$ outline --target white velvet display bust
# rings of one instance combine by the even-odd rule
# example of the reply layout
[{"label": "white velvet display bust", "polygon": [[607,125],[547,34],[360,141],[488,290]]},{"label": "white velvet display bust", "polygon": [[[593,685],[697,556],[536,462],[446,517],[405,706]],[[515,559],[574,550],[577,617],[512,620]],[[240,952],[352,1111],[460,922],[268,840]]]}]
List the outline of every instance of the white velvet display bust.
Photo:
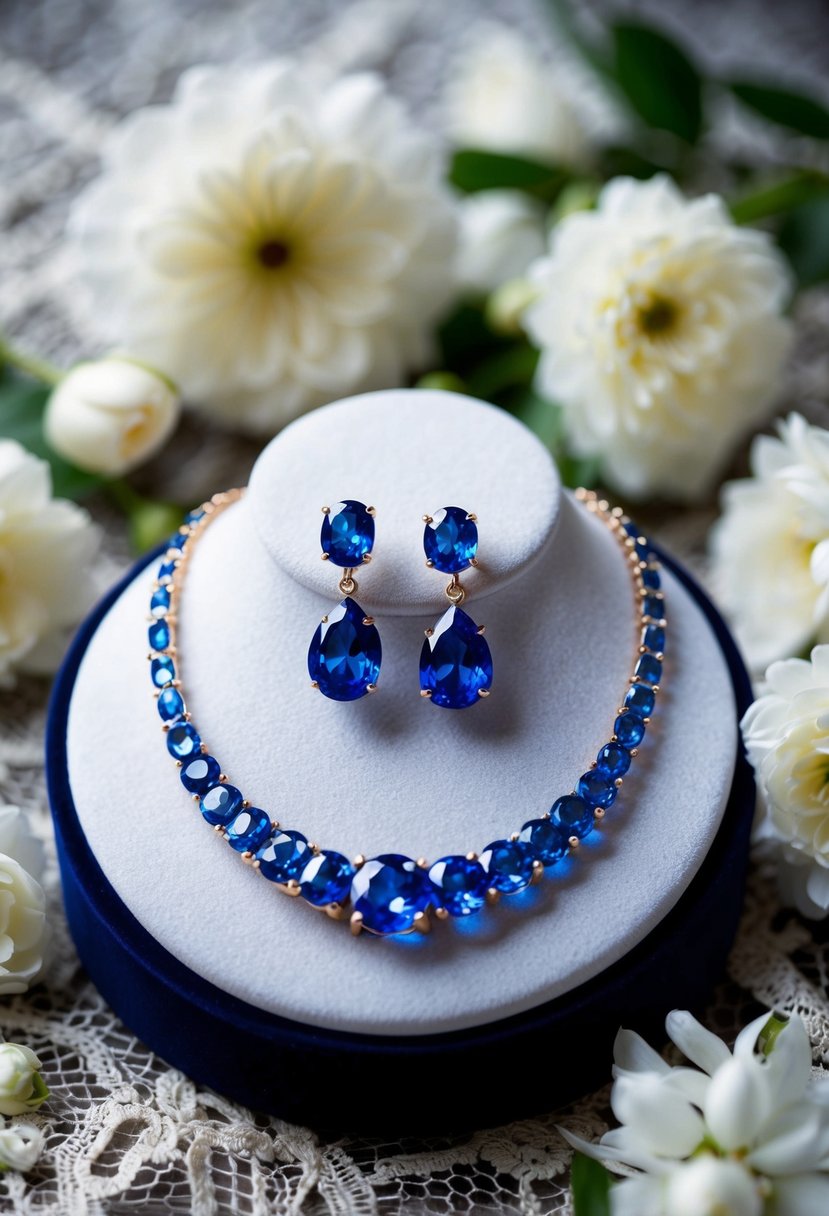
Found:
[{"label": "white velvet display bust", "polygon": [[[502,411],[454,394],[397,389],[338,402],[297,421],[267,446],[256,464],[247,496],[206,530],[189,567],[180,610],[179,665],[194,723],[234,784],[281,823],[347,855],[401,852],[415,858],[478,850],[540,815],[573,786],[609,735],[632,668],[636,639],[630,581],[619,548],[605,527],[562,491],[548,453],[525,428]],[[137,919],[166,949],[209,982],[260,1008],[315,1026],[377,1034],[430,1033],[483,1024],[520,1012],[573,989],[622,957],[657,925],[687,888],[715,837],[730,788],[736,748],[736,716],[729,672],[707,621],[684,589],[668,574],[663,582],[670,625],[664,683],[652,726],[614,807],[574,858],[550,870],[539,885],[463,922],[441,922],[429,937],[360,938],[301,902],[283,897],[210,830],[181,784],[165,748],[149,680],[145,619],[154,564],[128,586],[100,625],[84,657],[72,696],[67,742],[70,781],[82,829],[109,882]],[[421,516],[447,504],[478,514],[480,568],[465,575],[470,616],[486,626],[495,669],[491,698],[465,711],[442,710],[419,697],[418,662],[424,631],[445,610],[444,577],[424,567]],[[305,655],[320,617],[339,600],[338,571],[319,560],[320,507],[354,497],[378,509],[373,562],[358,572],[357,602],[376,617],[384,652],[378,692],[355,703],[331,703],[310,687]]]}]

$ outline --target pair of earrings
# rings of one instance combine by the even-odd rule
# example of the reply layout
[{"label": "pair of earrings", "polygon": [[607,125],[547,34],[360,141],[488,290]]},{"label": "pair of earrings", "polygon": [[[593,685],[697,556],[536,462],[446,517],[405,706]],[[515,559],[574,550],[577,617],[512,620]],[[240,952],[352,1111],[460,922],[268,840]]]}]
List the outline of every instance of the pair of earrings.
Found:
[{"label": "pair of earrings", "polygon": [[[375,537],[375,509],[353,500],[346,500],[323,509],[324,519],[321,531],[322,558],[344,570],[338,585],[344,599],[322,619],[309,647],[308,668],[313,685],[331,700],[352,701],[376,690],[382,655],[381,639],[373,618],[367,615],[352,596],[358,591],[355,570],[370,561]],[[477,626],[460,607],[467,595],[458,575],[477,562],[478,533],[476,516],[456,507],[447,507],[423,517],[425,528],[423,541],[427,566],[452,577],[445,590],[450,606],[426,635],[420,658],[420,696],[444,708],[465,708],[488,696],[492,680],[492,657],[481,626]]]}]

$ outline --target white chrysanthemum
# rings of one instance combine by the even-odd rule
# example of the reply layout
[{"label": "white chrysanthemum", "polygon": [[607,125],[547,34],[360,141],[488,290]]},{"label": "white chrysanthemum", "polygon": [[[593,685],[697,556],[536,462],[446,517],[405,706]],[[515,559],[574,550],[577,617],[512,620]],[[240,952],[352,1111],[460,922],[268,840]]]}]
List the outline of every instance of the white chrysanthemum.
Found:
[{"label": "white chrysanthemum", "polygon": [[475,291],[488,293],[525,273],[531,262],[541,255],[545,246],[545,229],[543,211],[536,201],[517,191],[493,190],[470,195],[459,204],[460,224],[459,277],[463,285]]},{"label": "white chrysanthemum", "polygon": [[542,351],[537,380],[543,393],[562,405],[572,448],[582,456],[600,456],[605,476],[624,492],[638,498],[656,494],[679,499],[692,499],[708,489],[736,440],[762,418],[775,394],[792,327],[780,314],[790,290],[784,261],[766,234],[734,225],[720,197],[710,195],[688,202],[669,178],[660,176],[644,182],[619,177],[603,188],[595,211],[570,214],[553,230],[550,255],[533,268],[539,295],[526,314],[527,329]]},{"label": "white chrysanthemum", "polygon": [[829,1211],[829,1083],[811,1080],[811,1047],[803,1023],[795,1015],[764,1042],[769,1015],[764,1014],[740,1032],[733,1051],[685,1011],[673,1011],[666,1020],[668,1035],[695,1067],[671,1067],[637,1033],[621,1029],[615,1042],[611,1105],[622,1126],[606,1133],[597,1145],[560,1129],[575,1148],[606,1163],[639,1171],[611,1188],[612,1216],[785,1216],[804,1216]]},{"label": "white chrysanthemum", "polygon": [[13,440],[0,440],[0,685],[9,683],[16,668],[37,673],[53,672],[63,653],[70,632],[95,599],[95,589],[90,574],[90,562],[98,547],[98,533],[85,511],[70,502],[52,499],[50,471],[47,463],[33,456]]},{"label": "white chrysanthemum", "polygon": [[723,514],[710,533],[714,580],[721,603],[729,615],[751,667],[759,672],[774,660],[801,653],[812,640],[829,638],[829,433],[794,414],[779,424],[779,438],[761,435],[754,440],[750,456],[752,477],[725,485],[722,496]]},{"label": "white chrysanthemum", "polygon": [[173,378],[187,397],[234,426],[265,434],[307,408],[353,390],[391,385],[427,359],[433,325],[451,297],[456,226],[434,138],[415,128],[378,78],[362,74],[322,84],[281,61],[254,67],[198,68],[183,74],[172,103],[139,111],[117,127],[104,154],[104,172],[78,200],[71,219],[94,332],[110,337]]}]

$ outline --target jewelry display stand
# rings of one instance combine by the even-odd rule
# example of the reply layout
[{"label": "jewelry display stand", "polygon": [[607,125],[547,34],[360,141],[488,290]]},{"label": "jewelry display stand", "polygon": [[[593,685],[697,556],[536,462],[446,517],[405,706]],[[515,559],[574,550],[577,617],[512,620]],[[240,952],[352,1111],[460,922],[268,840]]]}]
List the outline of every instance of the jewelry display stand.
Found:
[{"label": "jewelry display stand", "polygon": [[[607,1074],[609,1044],[621,1020],[641,1027],[675,1005],[704,1000],[736,929],[752,804],[751,782],[738,755],[738,716],[747,696],[746,676],[723,625],[689,576],[666,569],[663,585],[669,626],[664,679],[652,725],[615,804],[573,857],[548,870],[539,884],[465,921],[438,922],[428,937],[358,937],[298,899],[286,899],[210,830],[181,784],[165,748],[149,680],[145,626],[155,561],[133,570],[82,628],[55,687],[48,740],[49,780],[70,926],[89,972],[124,1021],[172,1064],[249,1105],[306,1123],[336,1129],[413,1130],[402,1096],[415,1084],[447,1100],[429,1129],[490,1123],[552,1107]],[[198,731],[235,785],[282,824],[348,856],[397,852],[430,859],[481,849],[543,813],[574,784],[608,738],[633,665],[637,636],[628,570],[610,532],[563,491],[547,450],[505,412],[453,393],[396,389],[356,397],[314,412],[285,429],[258,457],[247,496],[212,524],[193,551],[179,609],[179,664]],[[480,567],[464,576],[470,613],[486,627],[495,669],[491,696],[467,711],[440,709],[419,697],[418,662],[424,632],[445,609],[445,578],[424,566],[422,516],[450,504],[478,515]],[[305,659],[318,620],[339,601],[338,572],[320,560],[320,507],[350,497],[375,505],[377,534],[372,563],[358,571],[357,602],[376,619],[384,650],[377,694],[344,705],[311,689]]]}]

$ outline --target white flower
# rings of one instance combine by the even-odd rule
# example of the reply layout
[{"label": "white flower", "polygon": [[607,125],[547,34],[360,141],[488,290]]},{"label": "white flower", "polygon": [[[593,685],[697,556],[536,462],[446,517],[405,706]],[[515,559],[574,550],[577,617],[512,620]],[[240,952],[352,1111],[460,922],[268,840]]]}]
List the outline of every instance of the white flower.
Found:
[{"label": "white flower", "polygon": [[164,445],[175,427],[179,412],[179,398],[170,382],[151,368],[122,356],[115,355],[95,361],[79,364],[67,373],[51,394],[44,419],[44,434],[52,448],[80,468],[109,476],[118,476],[136,467]]},{"label": "white flower", "polygon": [[688,202],[665,175],[645,182],[616,178],[601,191],[596,210],[570,214],[553,229],[550,256],[536,264],[533,272],[540,294],[524,318],[530,334],[542,350],[537,380],[543,393],[562,405],[571,444],[577,455],[601,457],[605,477],[634,498],[656,494],[690,500],[708,489],[737,438],[763,417],[775,393],[792,327],[780,314],[790,290],[784,261],[767,234],[734,226],[721,199],[713,194]]},{"label": "white flower", "polygon": [[814,647],[810,660],[792,659],[775,662],[766,671],[766,683],[740,723],[746,750],[755,771],[765,812],[764,833],[782,844],[783,885],[787,898],[807,915],[821,917],[829,912],[829,644]]},{"label": "white flower", "polygon": [[48,1096],[48,1091],[40,1075],[40,1061],[34,1052],[26,1046],[0,1041],[0,1115],[18,1115],[37,1110]]},{"label": "white flower", "polygon": [[460,220],[459,277],[464,286],[476,291],[487,293],[524,273],[545,248],[545,231],[542,207],[528,196],[516,191],[491,190],[468,196],[459,203]]},{"label": "white flower", "polygon": [[271,433],[299,412],[349,391],[393,385],[428,358],[433,326],[454,291],[455,218],[435,140],[413,126],[378,78],[360,74],[324,84],[280,61],[255,66],[192,69],[182,76],[172,103],[138,111],[117,127],[104,153],[105,171],[78,200],[70,224],[80,258],[80,277],[87,282],[91,324],[173,378],[188,398],[227,422],[252,432]]},{"label": "white flower", "polygon": [[98,546],[98,533],[85,511],[66,501],[52,499],[50,475],[47,463],[33,456],[14,440],[0,440],[0,684],[9,685],[15,668],[42,673],[53,671],[61,657],[70,631],[94,601],[96,590],[90,577],[90,563]]},{"label": "white flower", "polygon": [[0,1127],[0,1170],[11,1169],[21,1171],[31,1170],[43,1150],[45,1141],[43,1133],[37,1128],[24,1123],[17,1123],[4,1127]]},{"label": "white flower", "polygon": [[26,991],[37,979],[42,971],[47,932],[44,893],[39,883],[15,859],[0,853],[0,996]]},{"label": "white flower", "polygon": [[446,92],[446,117],[448,130],[456,145],[538,157],[547,161],[568,165],[583,164],[589,155],[586,133],[574,109],[557,80],[555,70],[539,56],[534,46],[514,29],[501,23],[482,21],[475,26],[458,56]]},{"label": "white flower", "polygon": [[594,1145],[561,1128],[563,1134],[575,1148],[610,1165],[639,1171],[611,1188],[612,1216],[762,1216],[815,1216],[829,1209],[829,1083],[811,1080],[811,1048],[804,1026],[796,1015],[783,1024],[766,1013],[740,1032],[733,1051],[686,1012],[674,1010],[666,1021],[669,1036],[696,1068],[671,1067],[638,1034],[620,1029],[614,1048],[615,1063],[611,1105],[622,1126],[608,1132]]},{"label": "white flower", "polygon": [[759,436],[753,442],[750,456],[752,477],[726,484],[722,493],[723,512],[710,537],[714,580],[722,605],[729,614],[750,666],[759,672],[772,661],[802,652],[811,641],[829,639],[829,431],[808,425],[804,418],[794,413],[779,425],[779,437]]}]

